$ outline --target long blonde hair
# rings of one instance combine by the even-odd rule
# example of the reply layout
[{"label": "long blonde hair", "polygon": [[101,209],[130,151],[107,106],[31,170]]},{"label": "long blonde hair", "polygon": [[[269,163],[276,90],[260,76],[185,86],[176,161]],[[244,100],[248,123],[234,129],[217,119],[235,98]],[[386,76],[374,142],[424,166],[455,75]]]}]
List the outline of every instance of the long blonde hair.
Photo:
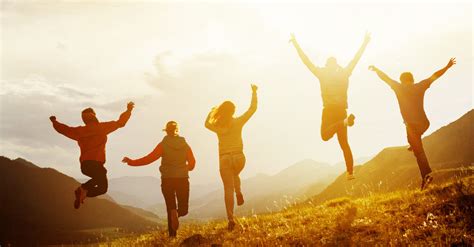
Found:
[{"label": "long blonde hair", "polygon": [[235,112],[235,105],[230,101],[224,101],[222,104],[212,110],[211,114],[210,123],[215,126],[218,127],[228,127],[230,123]]}]

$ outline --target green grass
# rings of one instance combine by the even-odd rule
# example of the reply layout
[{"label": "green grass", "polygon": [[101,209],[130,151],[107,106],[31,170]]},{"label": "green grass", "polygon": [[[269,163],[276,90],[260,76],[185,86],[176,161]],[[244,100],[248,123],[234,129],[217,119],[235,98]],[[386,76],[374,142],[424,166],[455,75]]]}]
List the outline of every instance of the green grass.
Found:
[{"label": "green grass", "polygon": [[[175,246],[183,244],[210,246],[214,244],[228,246],[312,246],[325,245],[330,246],[417,245],[463,245],[470,246],[474,245],[474,202],[473,185],[474,177],[469,177],[449,184],[434,186],[423,192],[413,190],[374,195],[360,199],[343,198],[335,199],[315,206],[309,201],[305,203],[296,205],[277,213],[257,215],[238,219],[238,227],[232,232],[227,231],[225,221],[215,221],[202,224],[182,224],[178,232],[177,238],[169,239],[165,231],[154,232],[138,236],[113,240],[102,244],[109,246]],[[187,240],[191,235],[193,239]]]}]

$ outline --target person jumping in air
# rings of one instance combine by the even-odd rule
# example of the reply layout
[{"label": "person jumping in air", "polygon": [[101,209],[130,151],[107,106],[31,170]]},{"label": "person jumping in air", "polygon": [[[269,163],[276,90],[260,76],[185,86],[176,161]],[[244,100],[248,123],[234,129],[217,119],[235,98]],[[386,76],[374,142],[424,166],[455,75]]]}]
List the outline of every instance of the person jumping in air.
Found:
[{"label": "person jumping in air", "polygon": [[400,75],[400,83],[392,79],[379,69],[373,65],[369,66],[369,70],[376,72],[380,79],[381,79],[389,85],[395,93],[398,100],[400,112],[406,126],[407,138],[410,145],[409,150],[414,152],[420,171],[422,179],[421,190],[425,189],[428,184],[432,182],[433,178],[430,174],[432,172],[422,144],[422,136],[429,127],[430,123],[426,115],[424,108],[424,96],[426,91],[436,79],[440,77],[450,68],[456,63],[455,58],[451,58],[446,66],[438,71],[428,78],[417,83],[414,83],[413,75],[409,72],[405,72]]},{"label": "person jumping in air", "polygon": [[188,172],[193,170],[196,162],[192,150],[184,138],[178,135],[178,124],[174,121],[170,121],[165,126],[166,135],[160,143],[155,147],[153,151],[144,157],[139,159],[133,160],[127,157],[123,157],[123,162],[131,166],[142,166],[147,165],[162,157],[160,169],[162,182],[161,187],[165,201],[167,210],[168,225],[169,237],[175,237],[179,226],[179,218],[188,214],[189,200],[189,177]]},{"label": "person jumping in air", "polygon": [[321,125],[321,136],[324,141],[328,141],[336,134],[341,148],[343,152],[347,171],[347,179],[350,180],[354,179],[353,170],[353,156],[348,141],[347,128],[354,125],[355,116],[351,114],[347,117],[347,94],[349,82],[349,78],[353,70],[360,59],[364,51],[370,40],[370,35],[366,33],[364,41],[362,45],[350,63],[345,67],[341,67],[337,62],[336,58],[332,57],[327,59],[325,67],[318,67],[314,65],[303,51],[296,40],[295,36],[292,33],[290,41],[296,49],[299,56],[308,69],[319,79],[323,104],[322,120]]},{"label": "person jumping in air", "polygon": [[75,192],[74,208],[78,209],[84,201],[86,197],[95,197],[106,193],[108,188],[108,183],[106,175],[107,171],[104,166],[106,159],[106,151],[107,135],[113,132],[119,128],[124,127],[129,119],[134,106],[134,102],[128,102],[126,111],[122,113],[117,121],[99,122],[93,109],[89,108],[82,111],[82,119],[86,126],[70,127],[57,121],[55,116],[51,116],[50,119],[56,131],[73,140],[77,141],[81,152],[80,158],[81,170],[83,174],[92,178],[77,188]]},{"label": "person jumping in air", "polygon": [[241,189],[241,183],[239,175],[245,166],[246,158],[243,152],[242,130],[244,126],[251,117],[257,111],[257,91],[258,87],[255,85],[251,85],[252,91],[252,97],[250,107],[244,114],[239,117],[234,117],[235,109],[235,105],[230,101],[226,101],[217,107],[212,108],[205,121],[205,127],[218,135],[219,147],[219,169],[224,188],[224,196],[227,216],[228,218],[228,229],[233,230],[235,226],[234,215],[234,191],[236,196],[238,206],[244,205],[244,198]]}]

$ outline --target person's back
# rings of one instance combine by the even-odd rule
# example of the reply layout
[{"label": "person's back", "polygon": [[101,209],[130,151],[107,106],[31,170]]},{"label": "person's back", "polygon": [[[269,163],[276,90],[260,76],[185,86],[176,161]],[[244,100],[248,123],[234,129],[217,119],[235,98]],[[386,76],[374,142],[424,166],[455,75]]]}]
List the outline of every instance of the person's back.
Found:
[{"label": "person's back", "polygon": [[176,135],[174,136],[168,135],[163,138],[161,143],[163,147],[163,151],[161,164],[160,168],[161,176],[163,177],[178,178],[176,177],[188,178],[188,169],[187,162],[189,146],[188,145],[183,137]]},{"label": "person's back", "polygon": [[216,131],[218,137],[219,149],[219,153],[227,153],[243,151],[242,130],[245,123],[241,118],[233,118],[230,123],[228,127],[221,128]]},{"label": "person's back", "polygon": [[328,68],[324,67],[319,69],[318,78],[320,82],[321,95],[322,97],[324,107],[340,107],[347,108],[348,105],[347,100],[347,96],[349,81],[349,74],[346,70],[341,68],[337,69]]},{"label": "person's back", "polygon": [[404,84],[400,83],[393,86],[392,87],[397,97],[401,114],[405,122],[409,124],[414,124],[426,126],[429,125],[429,121],[426,115],[424,108],[424,97],[425,93],[430,84],[425,81],[420,82],[415,84]]}]

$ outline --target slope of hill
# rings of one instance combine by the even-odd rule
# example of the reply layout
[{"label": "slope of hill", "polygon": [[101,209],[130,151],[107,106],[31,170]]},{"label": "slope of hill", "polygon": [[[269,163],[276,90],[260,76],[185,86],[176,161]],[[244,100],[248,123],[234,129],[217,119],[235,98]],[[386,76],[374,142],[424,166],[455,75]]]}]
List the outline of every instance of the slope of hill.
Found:
[{"label": "slope of hill", "polygon": [[237,228],[232,232],[227,231],[225,221],[217,221],[206,224],[183,224],[178,232],[177,238],[169,239],[164,231],[151,233],[135,237],[119,239],[105,244],[116,246],[129,246],[133,245],[150,246],[280,246],[402,246],[410,245],[419,246],[473,246],[474,239],[474,177],[469,177],[447,184],[434,186],[423,192],[416,190],[407,190],[374,195],[358,199],[340,198],[318,205],[307,203],[296,205],[278,213],[267,214],[244,218],[239,218]]},{"label": "slope of hill", "polygon": [[8,240],[12,243],[20,243],[30,245],[41,243],[70,243],[77,240],[86,239],[97,239],[93,229],[99,229],[112,228],[121,231],[141,231],[156,227],[155,223],[137,215],[107,199],[88,198],[83,206],[78,210],[73,209],[74,190],[80,185],[76,180],[50,168],[40,168],[21,159],[13,160],[0,156],[0,210],[0,239],[4,241]]},{"label": "slope of hill", "polygon": [[[242,189],[245,196],[245,204],[240,207],[235,207],[236,215],[247,215],[255,213],[270,212],[277,211],[292,203],[306,199],[305,193],[308,186],[316,181],[320,181],[321,185],[321,190],[328,184],[340,173],[343,168],[334,166],[324,163],[319,163],[315,161],[307,159],[297,163],[287,168],[272,176],[263,174],[259,174],[253,177],[242,180]],[[225,217],[222,185],[220,184],[216,190],[201,197],[190,201],[190,213],[188,218],[203,219]],[[164,205],[159,204],[149,209],[159,215],[163,214]]]},{"label": "slope of hill", "polygon": [[[340,176],[322,192],[314,198],[314,201],[319,202],[342,196],[361,196],[376,192],[384,192],[408,188],[419,188],[421,180],[416,160],[412,152],[407,151],[407,146],[387,148],[383,150],[371,160],[364,164],[355,168],[356,179],[351,181],[345,181],[344,173]],[[452,123],[446,126],[441,128],[423,139],[424,147],[429,160],[434,171],[434,183],[444,182],[447,177],[454,176],[469,176],[473,171],[469,168],[474,162],[474,154],[473,150],[474,144],[474,110],[471,110],[459,119]]]}]

